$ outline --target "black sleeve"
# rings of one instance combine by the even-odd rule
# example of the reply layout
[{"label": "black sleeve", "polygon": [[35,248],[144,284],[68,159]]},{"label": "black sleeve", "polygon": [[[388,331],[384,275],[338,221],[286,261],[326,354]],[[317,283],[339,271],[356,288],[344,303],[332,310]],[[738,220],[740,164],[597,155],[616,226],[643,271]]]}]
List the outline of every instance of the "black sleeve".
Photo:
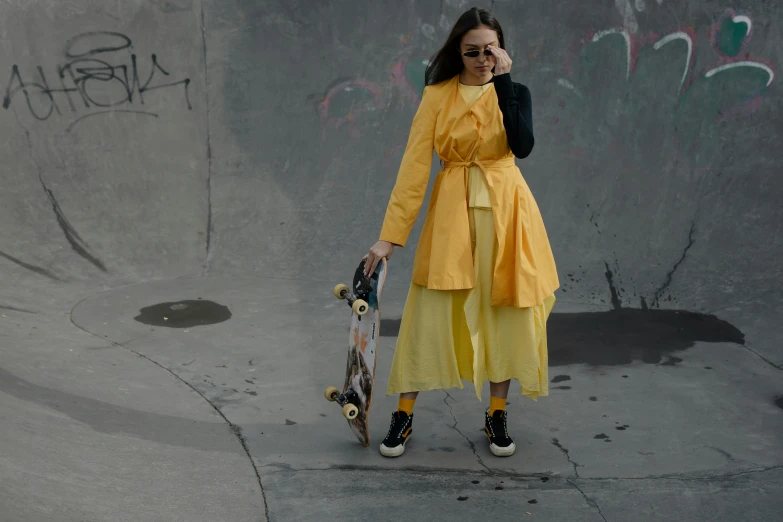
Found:
[{"label": "black sleeve", "polygon": [[530,91],[526,86],[512,82],[509,73],[494,76],[494,81],[500,109],[503,115],[503,122],[507,134],[509,146],[516,157],[525,158],[531,153],[534,143],[532,116],[532,104]]}]

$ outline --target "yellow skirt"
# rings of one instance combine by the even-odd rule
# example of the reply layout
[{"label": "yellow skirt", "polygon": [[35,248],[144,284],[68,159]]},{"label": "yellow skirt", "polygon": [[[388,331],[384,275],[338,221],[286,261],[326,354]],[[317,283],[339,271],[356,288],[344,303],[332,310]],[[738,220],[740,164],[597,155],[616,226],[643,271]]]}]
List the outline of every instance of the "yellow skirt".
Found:
[{"label": "yellow skirt", "polygon": [[475,286],[468,290],[446,291],[433,290],[411,283],[402,318],[386,395],[437,389],[463,388],[462,381],[473,382],[479,401],[484,381],[501,382],[511,379],[518,380],[522,394],[534,400],[548,394],[548,360],[546,323],[555,302],[553,294],[540,305],[528,308],[504,307],[494,308],[490,306],[492,275],[496,250],[493,215],[490,209],[471,207],[469,211],[474,254]]}]

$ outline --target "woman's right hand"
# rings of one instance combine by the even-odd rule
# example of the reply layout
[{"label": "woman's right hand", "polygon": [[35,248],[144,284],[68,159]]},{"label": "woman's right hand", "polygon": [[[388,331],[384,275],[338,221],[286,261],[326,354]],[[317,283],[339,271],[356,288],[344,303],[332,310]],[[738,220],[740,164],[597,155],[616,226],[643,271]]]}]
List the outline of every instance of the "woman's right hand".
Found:
[{"label": "woman's right hand", "polygon": [[379,240],[376,244],[371,247],[365,261],[364,275],[367,277],[374,272],[381,258],[390,259],[394,249],[394,244],[387,241]]}]

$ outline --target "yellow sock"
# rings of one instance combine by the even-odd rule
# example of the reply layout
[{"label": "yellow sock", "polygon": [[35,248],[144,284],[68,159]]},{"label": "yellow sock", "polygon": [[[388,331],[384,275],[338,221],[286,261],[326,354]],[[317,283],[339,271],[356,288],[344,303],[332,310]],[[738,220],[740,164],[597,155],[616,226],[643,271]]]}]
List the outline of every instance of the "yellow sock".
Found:
[{"label": "yellow sock", "polygon": [[502,398],[491,396],[490,399],[490,408],[489,412],[490,416],[497,410],[504,410],[507,400],[506,398]]},{"label": "yellow sock", "polygon": [[406,412],[408,415],[412,415],[415,402],[416,399],[404,399],[400,397],[398,406],[398,410]]}]

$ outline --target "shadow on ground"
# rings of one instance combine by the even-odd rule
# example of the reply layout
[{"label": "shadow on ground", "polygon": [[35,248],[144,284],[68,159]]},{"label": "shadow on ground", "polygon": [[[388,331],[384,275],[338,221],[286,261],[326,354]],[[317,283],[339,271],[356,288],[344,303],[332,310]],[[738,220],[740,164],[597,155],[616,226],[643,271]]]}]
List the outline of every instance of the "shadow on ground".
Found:
[{"label": "shadow on ground", "polygon": [[[677,310],[649,310],[624,308],[602,312],[572,313],[551,313],[547,326],[550,367],[584,363],[591,366],[625,365],[637,361],[649,364],[675,365],[682,360],[674,355],[693,347],[698,342],[708,342],[713,343],[730,342],[742,345],[745,341],[744,333],[729,323],[713,315]],[[401,319],[389,319],[382,322],[381,336],[397,337]]]}]

